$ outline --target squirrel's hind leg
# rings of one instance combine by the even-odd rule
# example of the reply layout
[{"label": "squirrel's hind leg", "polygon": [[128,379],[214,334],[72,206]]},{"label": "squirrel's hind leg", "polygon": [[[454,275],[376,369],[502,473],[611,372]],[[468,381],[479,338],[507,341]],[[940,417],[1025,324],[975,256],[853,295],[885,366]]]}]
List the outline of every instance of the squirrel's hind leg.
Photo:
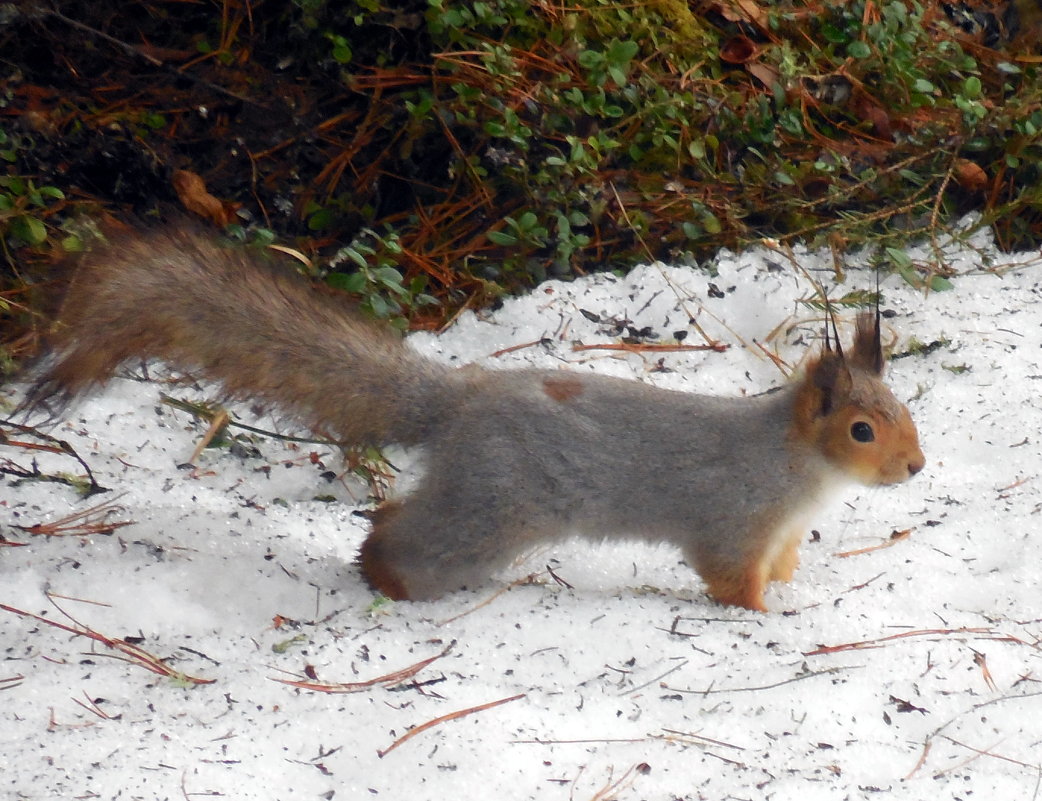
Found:
[{"label": "squirrel's hind leg", "polygon": [[430,508],[421,498],[407,497],[383,504],[374,514],[372,530],[360,549],[359,560],[363,574],[374,589],[395,600],[432,600],[452,591],[480,586],[495,570],[506,566],[519,551],[518,540],[497,529],[489,515],[471,509],[469,514],[445,514],[443,510]]}]

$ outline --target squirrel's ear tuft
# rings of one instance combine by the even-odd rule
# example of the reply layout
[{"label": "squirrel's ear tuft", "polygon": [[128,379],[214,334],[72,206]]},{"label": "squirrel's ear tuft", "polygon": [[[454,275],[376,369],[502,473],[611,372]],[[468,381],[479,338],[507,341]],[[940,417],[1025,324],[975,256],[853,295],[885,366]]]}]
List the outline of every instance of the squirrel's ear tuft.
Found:
[{"label": "squirrel's ear tuft", "polygon": [[808,372],[808,378],[818,392],[815,413],[820,416],[827,416],[835,409],[839,400],[850,394],[852,382],[846,361],[843,355],[830,351],[825,351],[817,361],[810,365]]},{"label": "squirrel's ear tuft", "polygon": [[863,312],[858,315],[856,323],[856,331],[852,348],[848,358],[850,364],[854,367],[871,373],[875,375],[882,375],[885,364],[881,342],[880,312],[877,306],[875,313],[869,312]]}]

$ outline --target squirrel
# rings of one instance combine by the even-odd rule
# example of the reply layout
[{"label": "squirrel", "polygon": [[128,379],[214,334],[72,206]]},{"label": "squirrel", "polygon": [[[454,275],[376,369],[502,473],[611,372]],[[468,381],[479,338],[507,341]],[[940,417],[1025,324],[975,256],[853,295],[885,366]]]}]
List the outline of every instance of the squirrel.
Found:
[{"label": "squirrel", "polygon": [[128,358],[156,358],[216,381],[229,396],[260,401],[287,413],[312,430],[332,433],[341,445],[418,445],[426,468],[412,492],[379,505],[359,554],[361,569],[370,586],[391,599],[430,600],[457,589],[474,588],[530,548],[578,534],[599,540],[630,539],[674,544],[705,582],[709,596],[724,604],[765,611],[764,592],[770,580],[791,581],[798,562],[798,547],[817,504],[846,481],[879,486],[903,482],[923,469],[924,458],[910,413],[882,381],[884,366],[878,311],[859,315],[851,348],[829,340],[796,380],[776,391],[743,398],[707,396],[657,388],[633,380],[542,369],[495,370],[447,367],[415,353],[392,328],[364,317],[342,298],[315,290],[301,275],[242,248],[225,247],[202,232],[176,227],[122,235],[81,257],[49,336],[49,354],[31,377],[22,409],[59,408],[106,379]]}]

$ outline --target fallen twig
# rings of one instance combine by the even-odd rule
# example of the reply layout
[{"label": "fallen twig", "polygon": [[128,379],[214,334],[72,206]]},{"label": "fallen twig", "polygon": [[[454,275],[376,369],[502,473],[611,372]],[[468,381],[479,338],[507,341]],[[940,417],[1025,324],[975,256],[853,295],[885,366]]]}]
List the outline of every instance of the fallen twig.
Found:
[{"label": "fallen twig", "polygon": [[32,534],[55,537],[60,536],[85,536],[101,534],[110,534],[118,528],[134,524],[133,520],[110,522],[91,518],[103,518],[124,508],[115,503],[124,495],[120,494],[109,501],[68,515],[57,520],[45,523],[38,523],[28,526],[12,525],[13,528]]},{"label": "fallen twig", "polygon": [[445,656],[451,651],[455,644],[455,640],[447,645],[440,653],[397,671],[362,682],[324,683],[315,681],[295,680],[272,678],[273,681],[303,689],[332,694],[345,694],[365,691],[376,686],[392,686],[401,683],[414,676],[423,669],[435,661]]},{"label": "fallen twig", "polygon": [[398,738],[388,748],[381,750],[377,750],[378,757],[382,758],[411,738],[441,723],[460,718],[526,697],[526,692],[512,696],[454,712],[438,717],[417,726]]},{"label": "fallen twig", "polygon": [[[1006,695],[990,699],[974,705],[950,718],[926,737],[923,743],[923,750],[915,765],[905,778],[910,779],[922,768],[932,747],[933,742],[939,735],[949,739],[947,735],[941,734],[945,729],[961,717],[968,714],[973,714],[983,708],[1009,701],[1021,701],[1028,698],[1036,698],[1042,695],[1042,691],[1027,693]],[[1027,765],[1032,768],[1041,769],[1036,765]]]},{"label": "fallen twig", "polygon": [[649,773],[650,768],[647,764],[642,762],[632,766],[617,780],[613,781],[610,774],[607,782],[589,801],[609,801],[616,798],[618,793],[622,790],[632,786],[636,779],[636,775]]},{"label": "fallen twig", "polygon": [[718,746],[739,751],[747,750],[745,747],[695,733],[663,728],[664,735],[652,735],[656,739],[665,739],[669,740],[678,737],[688,740],[694,740],[698,744]]},{"label": "fallen twig", "polygon": [[103,711],[94,701],[90,699],[86,692],[84,691],[84,697],[86,698],[86,702],[80,700],[76,698],[72,699],[74,702],[89,712],[105,720],[111,720],[112,717]]},{"label": "fallen twig", "polygon": [[594,738],[572,739],[542,739],[538,738],[532,739],[514,740],[508,741],[512,744],[527,744],[548,745],[571,744],[600,744],[623,743],[630,744],[648,742],[655,738],[650,735],[637,738]]},{"label": "fallen twig", "polygon": [[683,667],[688,663],[688,659],[684,659],[666,671],[655,677],[632,689],[626,691],[626,695],[633,695],[656,681],[660,681],[670,674]]},{"label": "fallen twig", "polygon": [[25,677],[21,675],[9,677],[8,678],[0,679],[0,691],[13,688],[19,686],[24,681]]},{"label": "fallen twig", "polygon": [[[172,407],[188,413],[211,424],[219,417],[224,416],[224,425],[264,436],[276,440],[294,443],[323,445],[333,447],[340,447],[340,444],[328,438],[302,437],[284,434],[243,423],[237,419],[233,415],[222,408],[199,402],[193,402],[173,397],[164,393],[160,393],[160,398],[163,403]],[[211,439],[213,435],[208,432]]]},{"label": "fallen twig", "polygon": [[845,552],[836,553],[835,556],[839,558],[845,558],[868,553],[892,547],[898,543],[909,538],[915,527],[899,531],[895,530],[890,534],[889,539],[879,544],[863,548]]},{"label": "fallen twig", "polygon": [[[947,735],[943,735],[944,739],[958,746],[973,752],[978,756],[987,756],[992,758],[1035,770],[1039,770],[1039,764],[1035,763],[1029,763],[999,754],[994,753],[992,750],[995,746],[985,749],[980,749],[957,740]],[[934,775],[938,776],[956,769],[957,768],[948,768]]]},{"label": "fallen twig", "polygon": [[671,686],[665,684],[661,685],[662,689],[681,693],[703,695],[742,692],[751,692],[767,690],[823,675],[829,675],[860,668],[862,666],[851,666],[847,667],[837,667],[816,671],[811,671],[780,681],[764,685],[729,688],[716,688],[712,686],[702,690],[680,688]]},{"label": "fallen twig", "polygon": [[572,345],[572,350],[577,352],[584,351],[599,350],[620,351],[634,353],[642,353],[646,352],[659,353],[694,351],[702,351],[723,352],[730,348],[729,344],[717,342],[703,345],[677,344],[643,343],[613,343],[585,345],[576,343]]},{"label": "fallen twig", "polygon": [[[68,455],[77,461],[85,471],[89,484],[84,493],[87,497],[109,490],[97,482],[87,463],[78,454],[69,443],[39,431],[35,428],[5,420],[2,426],[7,426],[22,433],[42,439],[43,443],[11,439],[4,430],[0,427],[0,444],[25,449]],[[8,474],[20,478],[57,482],[77,487],[77,482],[66,476],[41,473],[34,461],[31,469],[23,468],[5,459],[0,465],[0,474]]]},{"label": "fallen twig", "polygon": [[515,587],[533,583],[542,573],[533,573],[526,576],[516,579],[498,590],[484,600],[472,607],[449,618],[436,623],[437,626],[443,626],[468,615],[490,604],[501,596]]},{"label": "fallen twig", "polygon": [[489,355],[492,358],[497,358],[507,354],[545,343],[549,341],[547,338],[541,338],[536,340],[507,347],[496,351]]},{"label": "fallen twig", "polygon": [[938,636],[954,636],[970,634],[981,635],[990,635],[988,639],[1011,639],[1004,636],[997,636],[991,628],[967,627],[955,629],[926,629],[903,632],[876,639],[853,642],[832,646],[821,646],[811,651],[803,652],[803,656],[811,656],[834,653],[844,651],[877,648],[886,643],[897,640],[915,637]]},{"label": "fallen twig", "polygon": [[154,673],[192,684],[207,684],[214,683],[215,679],[204,679],[191,676],[169,666],[161,659],[137,646],[120,639],[108,637],[81,624],[58,607],[60,611],[76,623],[76,628],[38,615],[0,603],[0,609],[54,627],[78,636],[86,637],[119,653],[118,659],[143,667]]}]

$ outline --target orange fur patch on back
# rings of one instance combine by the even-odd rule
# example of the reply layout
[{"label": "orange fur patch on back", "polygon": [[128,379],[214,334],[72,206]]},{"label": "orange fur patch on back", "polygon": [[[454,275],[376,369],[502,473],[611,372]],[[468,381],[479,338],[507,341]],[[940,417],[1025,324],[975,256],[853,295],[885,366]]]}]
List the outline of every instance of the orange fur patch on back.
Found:
[{"label": "orange fur patch on back", "polygon": [[559,402],[566,402],[574,399],[580,396],[584,390],[581,380],[575,377],[569,376],[563,376],[559,377],[549,377],[544,379],[543,384],[544,391],[548,397]]}]

